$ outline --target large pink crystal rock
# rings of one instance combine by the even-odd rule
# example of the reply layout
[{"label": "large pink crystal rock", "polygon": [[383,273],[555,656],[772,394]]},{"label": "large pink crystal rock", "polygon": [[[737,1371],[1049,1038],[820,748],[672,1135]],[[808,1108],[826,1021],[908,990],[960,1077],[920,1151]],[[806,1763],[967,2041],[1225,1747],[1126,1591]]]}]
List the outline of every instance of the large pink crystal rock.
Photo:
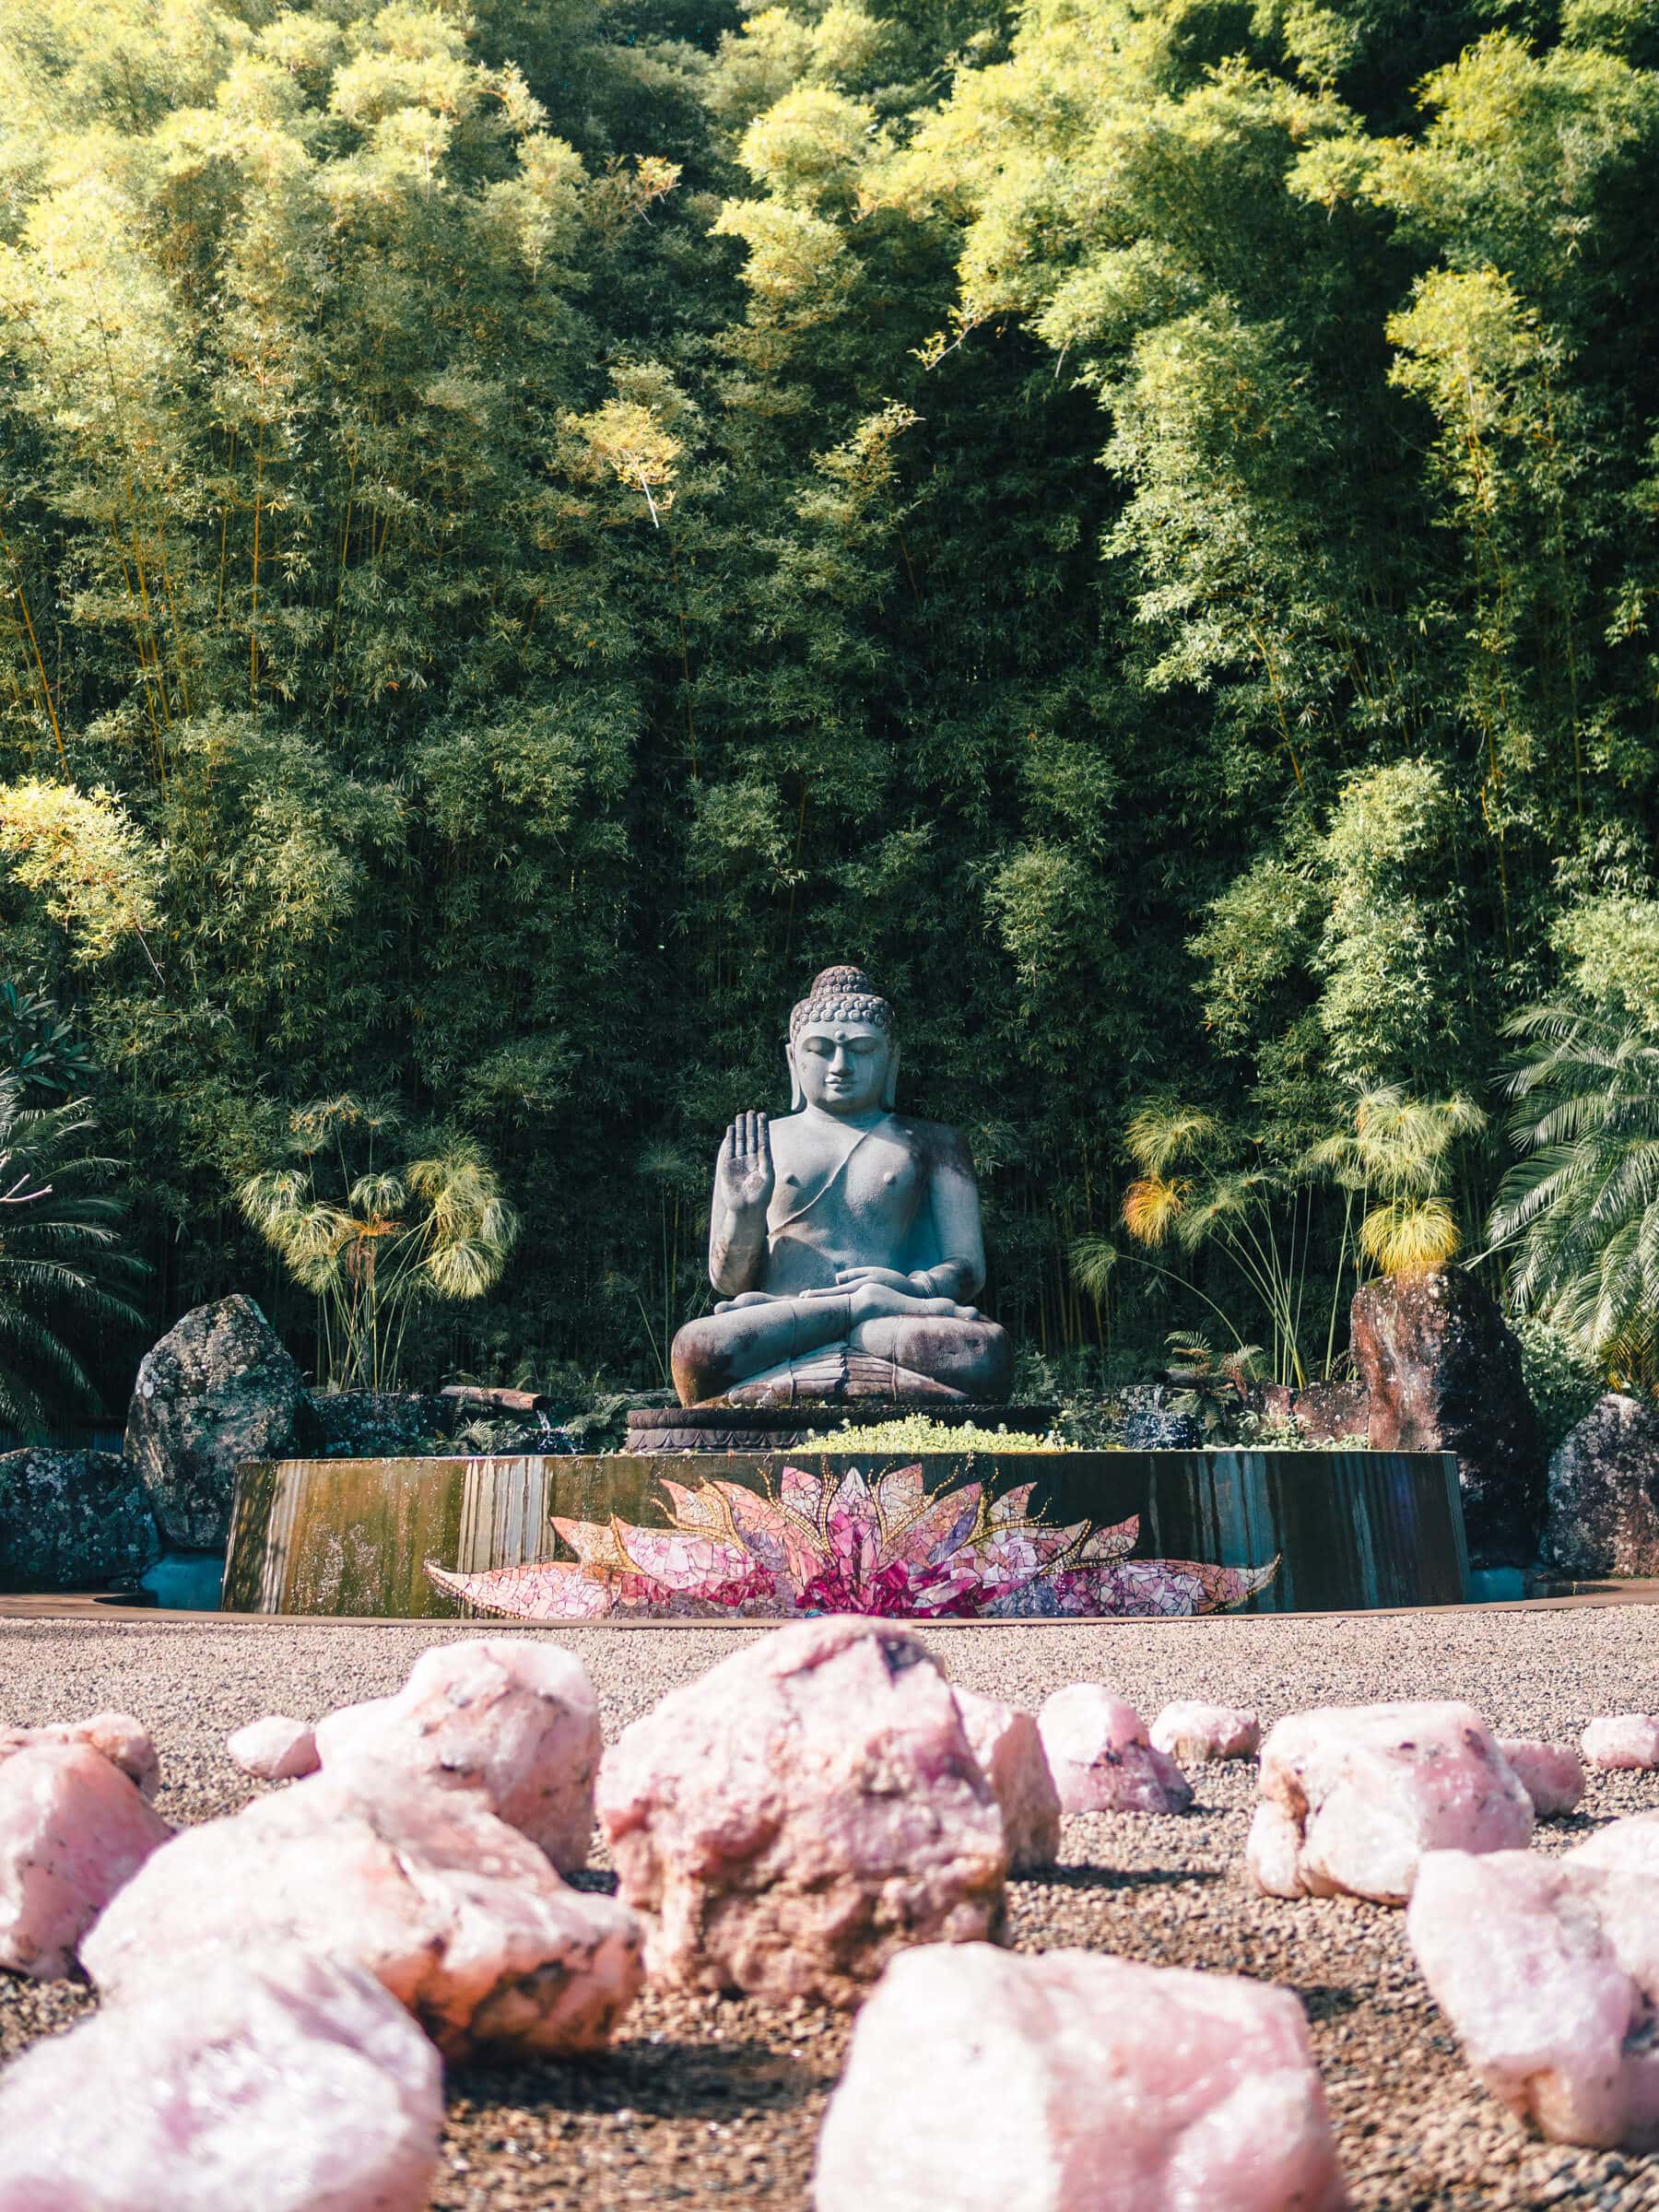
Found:
[{"label": "large pink crystal rock", "polygon": [[85,1742],[29,1745],[0,1761],[0,1966],[39,1979],[61,1978],[70,1971],[77,1946],[104,1907],[173,1833],[124,1772]]},{"label": "large pink crystal rock", "polygon": [[133,1715],[109,1711],[81,1721],[0,1731],[0,1763],[21,1749],[39,1745],[84,1744],[97,1752],[125,1774],[147,1799],[154,1799],[159,1782],[159,1761],[148,1731]]},{"label": "large pink crystal rock", "polygon": [[1659,1877],[1659,1812],[1653,1811],[1615,1820],[1599,1829],[1566,1855],[1571,1863],[1602,1871]]},{"label": "large pink crystal rock", "polygon": [[1338,2212],[1347,2204],[1324,2095],[1300,2003],[1290,1992],[1239,1977],[1141,1965],[1101,1954],[1062,1949],[1033,1956],[974,1945],[923,1948],[896,1959],[857,2017],[844,2073],[822,2123],[814,2185],[815,2212]]},{"label": "large pink crystal rock", "polygon": [[429,2202],[443,2116],[441,2060],[431,2044],[392,1997],[361,1971],[282,1952],[228,1961],[125,2006],[99,2012],[65,2034],[38,2042],[0,2076],[0,2212],[419,2212]]},{"label": "large pink crystal rock", "polygon": [[601,2047],[641,1985],[641,1931],[633,1914],[610,1899],[570,1889],[539,1850],[465,1792],[447,1793],[382,1771],[368,1794],[327,1772],[260,1797],[238,1814],[182,1831],[117,1898],[82,1945],[82,1961],[100,1989],[119,2000],[219,1954],[285,1945],[364,1967],[415,2014],[444,2052],[458,2056],[475,2042],[507,2042],[552,2053]]},{"label": "large pink crystal rock", "polygon": [[855,2004],[894,1952],[913,1943],[981,1939],[999,1926],[1009,1856],[1002,1811],[970,1745],[957,1702],[939,1668],[919,1639],[890,1621],[841,1616],[801,1621],[736,1653],[627,1729],[603,1760],[597,1806],[627,1901],[653,1914],[647,1958],[653,1975],[678,1984]]},{"label": "large pink crystal rock", "polygon": [[1529,1739],[1500,1739],[1499,1749],[1529,1793],[1538,1819],[1557,1818],[1571,1811],[1582,1799],[1586,1781],[1580,1757],[1571,1747]]},{"label": "large pink crystal rock", "polygon": [[1164,1707],[1152,1724],[1148,1737],[1154,1747],[1183,1766],[1211,1761],[1250,1759],[1259,1751],[1262,1732],[1257,1712],[1253,1709],[1220,1706],[1192,1700],[1177,1700]]},{"label": "large pink crystal rock", "polygon": [[1490,2093],[1551,2139],[1595,2147],[1659,2147],[1659,2053],[1651,2032],[1659,1982],[1659,1929],[1654,1922],[1653,1846],[1643,1838],[1630,1865],[1618,1865],[1617,1850],[1598,1864],[1589,1845],[1557,1858],[1520,1852],[1475,1856],[1452,1850],[1425,1854],[1406,1916],[1406,1932],[1429,1987],[1456,2032],[1468,2062]]},{"label": "large pink crystal rock", "polygon": [[1060,1846],[1060,1802],[1034,1715],[1002,1701],[959,1688],[954,1692],[971,1747],[994,1791],[1003,1815],[1012,1873],[1022,1873],[1054,1863]]},{"label": "large pink crystal rock", "polygon": [[1479,1853],[1524,1847],[1535,1821],[1532,1799],[1476,1711],[1460,1701],[1433,1701],[1315,1710],[1289,1716],[1274,1725],[1263,1745],[1256,1810],[1247,1843],[1247,1866],[1259,1890],[1284,1897],[1348,1893],[1398,1905],[1409,1897],[1422,1853],[1447,1848]]},{"label": "large pink crystal rock", "polygon": [[257,1778],[275,1782],[300,1779],[317,1771],[320,1762],[313,1731],[310,1724],[289,1717],[273,1714],[262,1717],[242,1726],[227,1738],[226,1748],[234,1764]]},{"label": "large pink crystal rock", "polygon": [[594,1783],[603,1745],[595,1695],[585,1669],[572,1653],[559,1645],[520,1637],[461,1641],[423,1653],[396,1696],[341,1709],[317,1724],[314,1742],[324,1771],[361,1777],[365,1761],[399,1768],[443,1788],[473,1791],[496,1815],[539,1844],[562,1873],[584,1866],[592,1840]]},{"label": "large pink crystal rock", "polygon": [[1648,1771],[1659,1766],[1659,1716],[1634,1712],[1596,1717],[1586,1726],[1580,1739],[1584,1759],[1594,1769]]},{"label": "large pink crystal rock", "polygon": [[1136,1710],[1100,1684],[1075,1683],[1051,1694],[1039,1711],[1038,1725],[1064,1812],[1131,1811],[1162,1814],[1184,1813],[1193,1802],[1194,1791],[1175,1761],[1149,1743],[1146,1725]]}]

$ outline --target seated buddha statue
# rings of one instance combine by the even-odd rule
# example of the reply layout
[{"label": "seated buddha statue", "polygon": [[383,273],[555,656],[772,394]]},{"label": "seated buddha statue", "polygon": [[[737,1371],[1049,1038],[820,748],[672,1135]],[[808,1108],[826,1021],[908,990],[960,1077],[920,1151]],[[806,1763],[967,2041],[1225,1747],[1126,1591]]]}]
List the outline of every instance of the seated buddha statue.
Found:
[{"label": "seated buddha statue", "polygon": [[967,1148],[956,1130],[895,1112],[899,1053],[891,1007],[856,967],[825,969],[792,1013],[786,1050],[794,1111],[774,1121],[761,1112],[739,1113],[725,1134],[716,1162],[710,1237],[710,1278],[722,1302],[678,1331],[672,1346],[673,1378],[682,1405],[715,1400],[763,1406],[848,1397],[961,1398],[991,1403],[1006,1397],[1013,1362],[1007,1335],[969,1302],[983,1284],[985,1265],[978,1194]]}]

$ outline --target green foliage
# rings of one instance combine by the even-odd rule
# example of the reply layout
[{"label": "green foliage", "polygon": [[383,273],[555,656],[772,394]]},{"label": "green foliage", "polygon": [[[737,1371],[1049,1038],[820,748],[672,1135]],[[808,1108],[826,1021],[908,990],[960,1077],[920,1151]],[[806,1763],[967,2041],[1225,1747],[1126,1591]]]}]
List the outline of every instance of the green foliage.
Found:
[{"label": "green foliage", "polygon": [[104,1188],[116,1163],[84,1149],[95,1125],[90,1105],[79,1099],[47,1107],[25,1106],[20,1082],[9,1069],[0,1071],[0,1423],[33,1440],[46,1435],[49,1417],[69,1406],[95,1402],[83,1344],[112,1328],[124,1333],[141,1319],[126,1293],[143,1271],[121,1242],[122,1206]]},{"label": "green foliage", "polygon": [[1170,1335],[1167,1346],[1176,1363],[1168,1372],[1174,1386],[1167,1400],[1169,1410],[1198,1419],[1206,1446],[1232,1441],[1244,1412],[1249,1391],[1258,1373],[1262,1354],[1261,1347],[1241,1344],[1218,1356],[1206,1336],[1191,1331],[1177,1331]]},{"label": "green foliage", "polygon": [[1571,1336],[1540,1314],[1519,1314],[1511,1324],[1520,1345],[1524,1377],[1529,1395],[1539,1415],[1547,1452],[1551,1453],[1594,1405],[1603,1389],[1603,1379]]},{"label": "green foliage", "polygon": [[43,1103],[30,1093],[45,1093],[45,1101],[56,1103],[88,1088],[93,1073],[88,1049],[50,995],[8,979],[0,981],[0,1067],[9,1070],[26,1103]]},{"label": "green foliage", "polygon": [[[763,8],[671,0],[486,0],[469,12],[335,0],[223,11],[197,0],[0,3],[0,916],[9,959],[84,1040],[155,1273],[155,1322],[269,1264],[233,1201],[309,1099],[380,1096],[480,1146],[530,1230],[488,1295],[412,1316],[405,1358],[427,1371],[581,1364],[656,1381],[675,1326],[702,1307],[706,1186],[722,1124],[737,1106],[782,1105],[782,1026],[815,966],[857,956],[894,992],[905,1027],[902,1106],[966,1129],[985,1191],[993,1310],[1043,1358],[1155,1347],[1225,1302],[1286,1374],[1314,1369],[1353,1269],[1354,1192],[1311,1185],[1300,1163],[1379,1089],[1426,1100],[1484,1097],[1515,1010],[1570,990],[1651,1031],[1659,1002],[1654,901],[1659,291],[1647,205],[1659,146],[1659,47],[1636,0],[1514,11],[1420,1],[793,0]],[[1113,1265],[1136,1107],[1177,1096],[1227,1134],[1162,1266]],[[1471,1134],[1436,1193],[1458,1219],[1485,1217],[1501,1162]],[[310,1311],[281,1281],[257,1285],[295,1329]]]}]

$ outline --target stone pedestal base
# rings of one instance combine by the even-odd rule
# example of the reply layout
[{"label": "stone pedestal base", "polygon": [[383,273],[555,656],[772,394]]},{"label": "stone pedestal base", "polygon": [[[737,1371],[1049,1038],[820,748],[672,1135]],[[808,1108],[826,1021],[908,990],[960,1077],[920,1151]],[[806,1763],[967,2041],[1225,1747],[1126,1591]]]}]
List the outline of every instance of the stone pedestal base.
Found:
[{"label": "stone pedestal base", "polygon": [[[666,1452],[773,1452],[823,1441],[830,1432],[877,1425],[918,1413],[946,1427],[976,1426],[1044,1434],[1057,1418],[1055,1407],[977,1404],[957,1397],[843,1398],[769,1406],[732,1398],[685,1407],[635,1409],[629,1414],[628,1451],[637,1453]],[[845,1439],[841,1448],[856,1449],[855,1439]]]}]

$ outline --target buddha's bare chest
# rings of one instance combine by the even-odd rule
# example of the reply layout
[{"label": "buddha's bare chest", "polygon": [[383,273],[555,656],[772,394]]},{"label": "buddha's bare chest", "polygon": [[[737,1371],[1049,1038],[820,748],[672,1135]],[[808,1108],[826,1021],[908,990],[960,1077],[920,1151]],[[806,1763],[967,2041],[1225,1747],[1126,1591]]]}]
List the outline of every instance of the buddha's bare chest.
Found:
[{"label": "buddha's bare chest", "polygon": [[837,1229],[879,1234],[889,1240],[907,1230],[926,1190],[927,1167],[908,1133],[888,1124],[871,1131],[853,1146],[855,1134],[818,1127],[799,1128],[773,1124],[776,1184],[768,1224],[774,1231],[795,1220],[802,1230],[815,1227],[828,1235]]}]

